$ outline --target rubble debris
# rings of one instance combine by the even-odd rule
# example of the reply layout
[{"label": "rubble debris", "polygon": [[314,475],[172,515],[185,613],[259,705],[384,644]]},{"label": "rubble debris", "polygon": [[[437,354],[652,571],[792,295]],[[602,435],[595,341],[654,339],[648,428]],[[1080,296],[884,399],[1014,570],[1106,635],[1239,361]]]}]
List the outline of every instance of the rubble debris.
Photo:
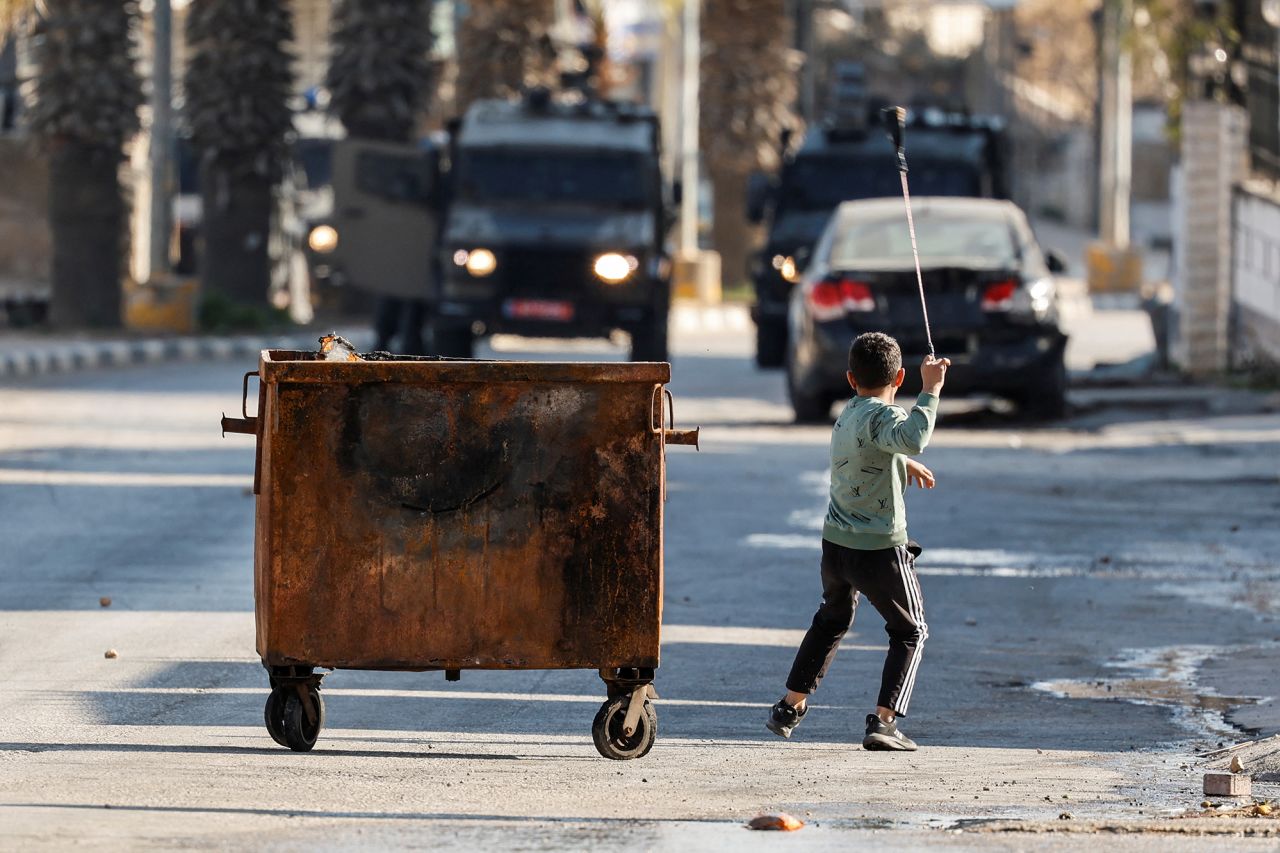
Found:
[{"label": "rubble debris", "polygon": [[795,831],[804,827],[804,822],[786,813],[780,813],[775,815],[761,815],[751,820],[747,825],[749,829],[756,830]]},{"label": "rubble debris", "polygon": [[105,608],[110,607],[112,603],[112,599],[107,596],[102,596],[99,600],[100,607]]},{"label": "rubble debris", "polygon": [[1280,782],[1280,735],[1272,735],[1235,744],[1219,749],[1200,754],[1199,758],[1206,759],[1203,769],[1224,772],[1233,767],[1229,762],[1233,758],[1239,758],[1240,767],[1245,768],[1255,781],[1265,783]]},{"label": "rubble debris", "polygon": [[352,343],[335,332],[331,332],[319,338],[320,348],[320,353],[324,355],[324,360],[329,361],[352,362],[363,360]]},{"label": "rubble debris", "polygon": [[1264,800],[1242,804],[1221,803],[1215,804],[1206,800],[1200,804],[1202,811],[1189,811],[1177,817],[1182,818],[1266,818],[1275,819],[1280,818],[1280,809],[1274,801]]},{"label": "rubble debris", "polygon": [[1211,758],[1222,755],[1255,743],[1257,741],[1251,740],[1239,743],[1223,748],[1216,749],[1195,754],[1199,758]]},{"label": "rubble debris", "polygon": [[114,649],[107,649],[104,654],[104,658],[109,659],[114,659],[118,658],[118,652]]},{"label": "rubble debris", "polygon": [[1204,774],[1203,792],[1207,796],[1224,796],[1228,797],[1243,796],[1249,796],[1251,792],[1251,778],[1248,774],[1208,772]]},{"label": "rubble debris", "polygon": [[1244,773],[1244,768],[1240,759],[1239,755],[1232,755],[1229,768],[1232,773]]}]

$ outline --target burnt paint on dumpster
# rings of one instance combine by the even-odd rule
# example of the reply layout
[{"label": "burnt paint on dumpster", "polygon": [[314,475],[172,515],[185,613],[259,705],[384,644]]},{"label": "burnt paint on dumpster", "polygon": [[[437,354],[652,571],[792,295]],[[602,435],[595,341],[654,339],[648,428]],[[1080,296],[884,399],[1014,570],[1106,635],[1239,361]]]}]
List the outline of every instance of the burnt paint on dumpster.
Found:
[{"label": "burnt paint on dumpster", "polygon": [[652,430],[655,390],[670,379],[666,364],[552,364],[484,362],[323,362],[305,353],[264,353],[259,428],[262,471],[256,564],[259,651],[267,665],[307,664],[339,668],[405,669],[657,667],[662,590],[662,508],[664,469],[662,436]]}]

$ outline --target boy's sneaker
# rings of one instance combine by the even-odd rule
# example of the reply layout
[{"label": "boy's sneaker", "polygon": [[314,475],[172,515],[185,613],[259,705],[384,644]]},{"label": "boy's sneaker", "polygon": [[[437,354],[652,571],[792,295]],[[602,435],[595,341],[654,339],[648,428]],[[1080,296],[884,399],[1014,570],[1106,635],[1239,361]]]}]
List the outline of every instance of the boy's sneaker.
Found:
[{"label": "boy's sneaker", "polygon": [[875,714],[868,714],[867,719],[866,735],[862,743],[864,749],[886,751],[916,751],[918,747],[916,743],[899,731],[895,722],[885,723]]},{"label": "boy's sneaker", "polygon": [[778,701],[771,709],[766,725],[769,730],[784,738],[790,738],[792,731],[803,719],[807,711],[807,705],[802,709],[798,709],[786,703],[784,699]]}]

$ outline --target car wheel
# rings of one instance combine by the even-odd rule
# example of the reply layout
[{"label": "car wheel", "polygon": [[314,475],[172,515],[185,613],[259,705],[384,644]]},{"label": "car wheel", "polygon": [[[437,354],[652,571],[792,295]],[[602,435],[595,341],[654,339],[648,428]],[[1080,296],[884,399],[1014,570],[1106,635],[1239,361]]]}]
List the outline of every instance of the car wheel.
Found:
[{"label": "car wheel", "polygon": [[669,361],[668,330],[666,313],[631,331],[630,361],[639,362],[664,362]]},{"label": "car wheel", "polygon": [[450,358],[474,358],[474,335],[470,326],[466,325],[437,322],[432,324],[432,349],[434,354]]},{"label": "car wheel", "polygon": [[790,397],[796,423],[805,424],[812,424],[831,423],[830,413],[832,400],[825,396],[808,395],[793,393]]},{"label": "car wheel", "polygon": [[787,326],[784,318],[760,318],[757,322],[755,359],[757,367],[764,369],[784,366],[787,344]]},{"label": "car wheel", "polygon": [[1048,421],[1061,419],[1067,415],[1067,392],[1068,378],[1064,360],[1060,354],[1049,364],[1035,372],[1033,382],[1023,390],[1021,404],[1026,415],[1036,420]]},{"label": "car wheel", "polygon": [[788,394],[793,410],[796,423],[809,424],[830,423],[831,406],[834,401],[829,395],[821,393],[811,394],[798,389],[788,368]]}]

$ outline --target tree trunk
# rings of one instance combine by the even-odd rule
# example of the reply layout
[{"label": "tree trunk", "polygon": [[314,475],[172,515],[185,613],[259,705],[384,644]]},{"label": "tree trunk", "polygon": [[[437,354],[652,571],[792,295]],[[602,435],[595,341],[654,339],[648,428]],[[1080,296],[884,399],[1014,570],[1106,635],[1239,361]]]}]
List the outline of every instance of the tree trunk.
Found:
[{"label": "tree trunk", "polygon": [[111,148],[74,143],[53,146],[49,167],[49,217],[52,240],[52,322],[59,327],[119,328],[122,322],[122,284],[125,254],[126,205],[119,177],[119,153]]},{"label": "tree trunk", "polygon": [[712,184],[714,220],[712,234],[713,247],[720,255],[722,288],[735,290],[747,282],[748,256],[751,246],[749,227],[746,217],[747,194],[746,190],[747,174],[736,170],[718,168],[712,163],[709,170]]},{"label": "tree trunk", "polygon": [[218,293],[244,305],[267,306],[271,277],[271,261],[268,248],[271,219],[274,203],[271,180],[266,176],[251,174],[216,161],[202,169],[201,183],[203,204],[201,265],[203,285],[207,293]]}]

